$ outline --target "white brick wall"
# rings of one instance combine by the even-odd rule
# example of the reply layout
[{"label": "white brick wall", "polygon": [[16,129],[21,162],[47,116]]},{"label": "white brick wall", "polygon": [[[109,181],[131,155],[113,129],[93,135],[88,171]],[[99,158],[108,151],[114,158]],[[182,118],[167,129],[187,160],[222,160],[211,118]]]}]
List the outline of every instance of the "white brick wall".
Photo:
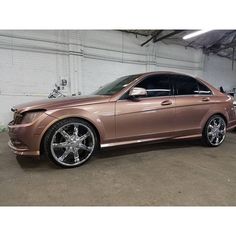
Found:
[{"label": "white brick wall", "polygon": [[168,70],[202,76],[206,80],[216,86],[222,85],[228,89],[236,86],[236,70],[232,71],[230,60],[214,56],[205,60],[202,51],[175,45],[166,45],[162,43],[154,44],[151,43],[143,47],[139,46],[147,38],[115,31],[80,31],[41,31],[0,31],[0,107],[0,123],[6,124],[11,118],[10,107],[15,104],[47,97],[55,82],[63,78],[69,81],[67,94],[82,92],[82,94],[88,94],[95,90],[102,85],[120,76],[130,74],[149,71],[164,70]]}]

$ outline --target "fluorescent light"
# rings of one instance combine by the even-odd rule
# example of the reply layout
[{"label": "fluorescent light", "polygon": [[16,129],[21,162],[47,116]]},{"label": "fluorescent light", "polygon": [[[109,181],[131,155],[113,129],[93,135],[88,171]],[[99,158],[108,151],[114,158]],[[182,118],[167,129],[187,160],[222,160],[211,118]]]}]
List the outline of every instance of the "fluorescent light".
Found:
[{"label": "fluorescent light", "polygon": [[188,34],[183,37],[184,40],[192,38],[200,35],[208,32],[212,30],[198,30],[200,31],[196,31],[192,33]]}]

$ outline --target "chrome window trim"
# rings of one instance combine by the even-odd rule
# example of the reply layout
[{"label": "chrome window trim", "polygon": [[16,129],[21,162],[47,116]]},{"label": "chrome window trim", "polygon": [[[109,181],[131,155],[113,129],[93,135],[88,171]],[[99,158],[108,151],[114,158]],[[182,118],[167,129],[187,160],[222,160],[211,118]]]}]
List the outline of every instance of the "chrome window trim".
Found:
[{"label": "chrome window trim", "polygon": [[182,97],[186,96],[191,97],[189,96],[194,97],[204,97],[213,96],[213,94],[204,95],[202,94],[190,94],[188,95],[173,95],[176,97]]},{"label": "chrome window trim", "polygon": [[[193,95],[176,95],[160,96],[148,97],[136,98],[139,100],[145,100],[149,99],[164,98],[162,99],[169,97],[172,99],[178,97],[206,97],[205,95],[197,94],[196,95],[192,94]],[[119,99],[116,101],[131,101],[131,99]],[[213,96],[213,94],[212,94],[208,96]]]},{"label": "chrome window trim", "polygon": [[[176,96],[172,95],[169,95],[167,96],[159,96],[149,97],[145,97],[137,98],[139,100],[156,99],[159,98],[165,98],[170,97],[172,99]],[[120,101],[133,101],[130,99],[118,99],[117,102]]]},{"label": "chrome window trim", "polygon": [[207,85],[196,79],[198,83],[208,88],[208,90],[212,93],[209,95],[214,95],[214,93]]}]

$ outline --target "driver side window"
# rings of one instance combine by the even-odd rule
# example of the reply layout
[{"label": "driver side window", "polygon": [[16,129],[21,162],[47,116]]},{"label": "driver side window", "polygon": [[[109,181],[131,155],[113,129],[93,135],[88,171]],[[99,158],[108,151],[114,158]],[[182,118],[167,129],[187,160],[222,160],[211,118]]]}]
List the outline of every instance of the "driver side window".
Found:
[{"label": "driver side window", "polygon": [[168,76],[162,76],[158,75],[160,76],[152,76],[145,79],[138,84],[137,83],[136,87],[140,87],[146,89],[147,93],[147,97],[153,97],[166,96],[170,96],[171,94],[170,80]]}]

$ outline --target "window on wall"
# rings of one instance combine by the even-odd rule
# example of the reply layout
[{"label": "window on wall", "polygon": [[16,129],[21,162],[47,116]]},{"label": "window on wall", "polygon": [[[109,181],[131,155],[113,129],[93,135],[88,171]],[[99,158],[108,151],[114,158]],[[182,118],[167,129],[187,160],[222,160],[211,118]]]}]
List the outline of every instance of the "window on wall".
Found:
[{"label": "window on wall", "polygon": [[160,76],[152,76],[147,78],[142,81],[137,85],[135,86],[138,87],[145,88],[147,92],[147,96],[150,97],[169,96],[171,95],[170,80],[168,76],[162,76],[158,75]]}]

